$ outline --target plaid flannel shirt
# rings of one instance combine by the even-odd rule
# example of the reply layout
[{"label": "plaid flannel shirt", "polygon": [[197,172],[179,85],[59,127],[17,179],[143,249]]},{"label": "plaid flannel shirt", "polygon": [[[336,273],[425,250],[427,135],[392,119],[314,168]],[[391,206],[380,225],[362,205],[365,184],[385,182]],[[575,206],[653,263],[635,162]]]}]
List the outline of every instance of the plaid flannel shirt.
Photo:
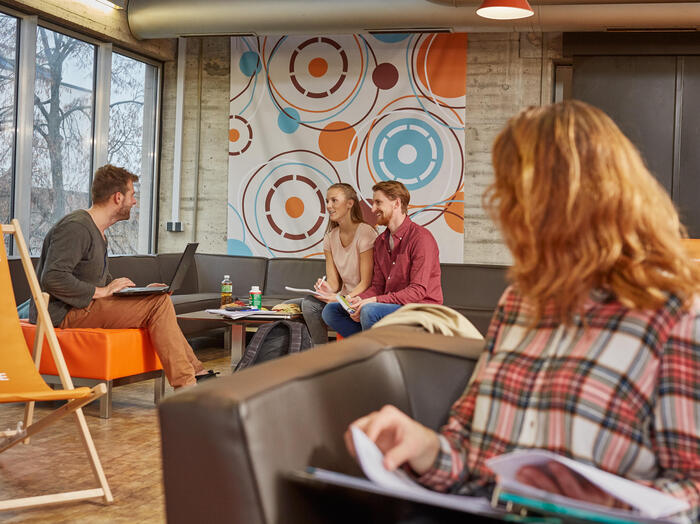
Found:
[{"label": "plaid flannel shirt", "polygon": [[696,298],[689,310],[683,310],[681,300],[672,295],[659,310],[629,310],[608,293],[595,289],[569,326],[560,324],[548,310],[534,329],[527,330],[532,311],[515,288],[509,287],[501,298],[487,335],[484,356],[462,397],[453,405],[448,422],[440,431],[441,450],[432,469],[417,480],[438,491],[469,494],[492,484],[494,477],[484,460],[517,449],[545,449],[644,484],[690,502],[690,520],[697,520],[700,501],[700,299]]}]

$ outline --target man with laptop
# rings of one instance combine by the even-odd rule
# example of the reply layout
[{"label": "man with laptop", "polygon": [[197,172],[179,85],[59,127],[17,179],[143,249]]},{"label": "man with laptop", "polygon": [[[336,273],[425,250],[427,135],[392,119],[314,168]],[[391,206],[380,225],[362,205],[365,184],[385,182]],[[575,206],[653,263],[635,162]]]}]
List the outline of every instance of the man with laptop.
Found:
[{"label": "man with laptop", "polygon": [[[146,328],[162,364],[169,383],[175,388],[191,385],[204,378],[215,376],[212,370],[205,370],[179,328],[171,299],[164,284],[152,284],[148,286],[156,293],[135,292],[132,297],[119,291],[134,287],[134,283],[127,277],[113,279],[109,271],[105,230],[118,221],[129,219],[131,209],[136,203],[134,184],[139,178],[123,168],[105,164],[95,172],[91,189],[92,205],[89,209],[72,211],[51,228],[45,237],[39,262],[36,270],[42,290],[50,294],[48,309],[55,328]],[[188,269],[183,267],[184,256],[175,275],[181,280]],[[37,315],[33,301],[30,306],[30,321],[35,323]],[[188,247],[190,258],[194,253],[194,245]]]}]

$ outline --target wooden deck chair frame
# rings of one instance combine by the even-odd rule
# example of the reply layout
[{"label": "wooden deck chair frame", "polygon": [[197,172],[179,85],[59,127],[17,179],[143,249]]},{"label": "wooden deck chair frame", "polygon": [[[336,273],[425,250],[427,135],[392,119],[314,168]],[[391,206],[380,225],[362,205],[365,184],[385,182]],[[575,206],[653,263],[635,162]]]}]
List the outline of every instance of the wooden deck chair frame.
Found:
[{"label": "wooden deck chair frame", "polygon": [[[95,477],[100,487],[93,489],[63,492],[54,494],[6,500],[0,500],[0,511],[20,509],[50,504],[96,498],[101,497],[105,503],[111,503],[113,498],[92,439],[82,410],[83,406],[105,394],[106,390],[105,384],[100,384],[90,389],[89,395],[71,399],[64,405],[37,421],[33,422],[34,407],[35,401],[27,401],[25,405],[24,422],[26,433],[21,433],[0,442],[0,453],[23,441],[27,445],[31,436],[65,416],[74,413],[79,433]],[[64,359],[47,309],[48,295],[42,292],[25,242],[18,222],[15,218],[10,225],[2,224],[2,243],[6,234],[13,234],[31,291],[32,296],[37,308],[37,327],[33,353],[34,362],[38,371],[45,336],[60,377],[64,396],[66,391],[75,389]]]}]

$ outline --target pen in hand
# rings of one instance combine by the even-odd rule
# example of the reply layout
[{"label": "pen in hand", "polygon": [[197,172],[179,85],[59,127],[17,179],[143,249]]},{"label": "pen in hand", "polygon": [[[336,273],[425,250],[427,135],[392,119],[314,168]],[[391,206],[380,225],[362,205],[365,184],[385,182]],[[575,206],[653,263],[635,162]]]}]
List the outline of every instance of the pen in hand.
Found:
[{"label": "pen in hand", "polygon": [[326,279],[326,275],[322,275],[324,276],[315,284],[315,289],[318,290],[319,290],[322,284]]}]

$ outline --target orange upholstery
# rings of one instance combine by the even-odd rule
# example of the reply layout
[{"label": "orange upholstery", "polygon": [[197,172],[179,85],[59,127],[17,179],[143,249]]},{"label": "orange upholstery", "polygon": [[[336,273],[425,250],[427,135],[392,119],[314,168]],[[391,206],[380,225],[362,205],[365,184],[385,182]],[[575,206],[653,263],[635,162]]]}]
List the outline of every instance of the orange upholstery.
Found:
[{"label": "orange upholstery", "polygon": [[[110,380],[162,369],[162,365],[152,346],[148,333],[145,329],[92,329],[82,328],[64,329],[54,328],[70,374],[75,377],[104,380]],[[45,340],[40,369],[41,374],[56,375],[57,371]],[[21,321],[21,326],[28,348],[33,347],[36,330],[36,326],[26,321]]]}]

